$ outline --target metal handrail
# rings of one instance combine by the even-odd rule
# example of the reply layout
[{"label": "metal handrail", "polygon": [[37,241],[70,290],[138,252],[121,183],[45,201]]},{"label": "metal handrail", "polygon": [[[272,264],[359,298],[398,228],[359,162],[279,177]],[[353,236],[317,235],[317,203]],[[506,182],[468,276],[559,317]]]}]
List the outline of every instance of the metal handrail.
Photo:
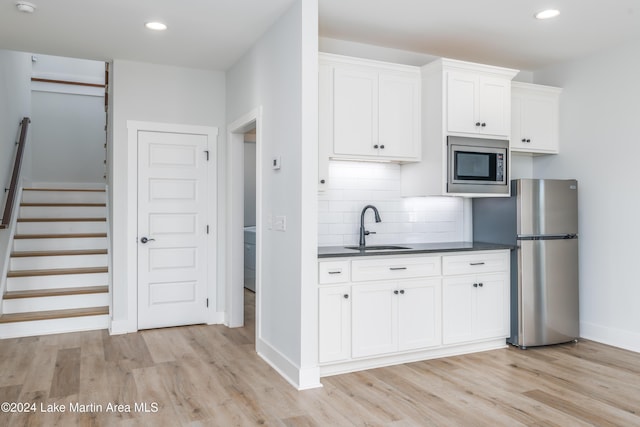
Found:
[{"label": "metal handrail", "polygon": [[9,188],[5,190],[8,191],[4,212],[0,224],[0,229],[8,228],[11,221],[11,216],[15,203],[19,182],[21,166],[28,129],[28,126],[31,121],[29,117],[24,117],[20,124],[20,135],[17,144],[17,151],[14,165]]}]

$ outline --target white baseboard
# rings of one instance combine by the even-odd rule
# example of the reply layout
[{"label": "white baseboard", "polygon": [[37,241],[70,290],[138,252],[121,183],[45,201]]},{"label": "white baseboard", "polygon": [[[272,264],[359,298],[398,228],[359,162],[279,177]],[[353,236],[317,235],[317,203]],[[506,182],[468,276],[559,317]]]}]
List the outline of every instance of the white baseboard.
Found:
[{"label": "white baseboard", "polygon": [[130,333],[137,332],[137,325],[127,320],[110,320],[109,331],[110,335],[117,335]]},{"label": "white baseboard", "polygon": [[580,337],[605,344],[640,353],[640,333],[636,332],[612,328],[587,322],[580,322]]},{"label": "white baseboard", "polygon": [[260,338],[257,338],[256,345],[256,350],[259,356],[282,376],[286,380],[294,387],[299,390],[303,390],[322,387],[322,385],[319,380],[319,368],[315,367],[306,369],[301,369],[294,363],[271,345]]},{"label": "white baseboard", "polygon": [[208,314],[209,319],[207,322],[208,325],[220,324],[224,324],[225,322],[225,312],[219,312],[218,311]]},{"label": "white baseboard", "polygon": [[322,377],[335,375],[402,364],[438,358],[454,356],[483,351],[487,351],[506,348],[505,338],[500,338],[487,341],[444,346],[397,354],[371,357],[327,364],[320,366],[320,374]]}]

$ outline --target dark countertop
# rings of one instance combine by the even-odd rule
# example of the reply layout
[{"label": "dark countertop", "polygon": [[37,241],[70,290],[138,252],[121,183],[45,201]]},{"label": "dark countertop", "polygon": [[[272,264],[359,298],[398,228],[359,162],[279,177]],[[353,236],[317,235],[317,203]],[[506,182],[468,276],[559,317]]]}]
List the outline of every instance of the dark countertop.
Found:
[{"label": "dark countertop", "polygon": [[334,246],[318,247],[318,258],[349,257],[386,255],[403,255],[463,251],[479,251],[490,250],[513,249],[510,245],[497,244],[480,242],[444,242],[442,243],[408,243],[394,244],[390,246],[401,246],[408,249],[394,250],[370,251],[362,251],[350,249],[340,246]]}]

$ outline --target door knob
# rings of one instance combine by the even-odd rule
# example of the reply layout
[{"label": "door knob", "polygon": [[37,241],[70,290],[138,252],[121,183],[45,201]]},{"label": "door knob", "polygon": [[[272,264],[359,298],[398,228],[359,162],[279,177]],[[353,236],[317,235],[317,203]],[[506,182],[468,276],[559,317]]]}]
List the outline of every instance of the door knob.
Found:
[{"label": "door knob", "polygon": [[156,240],[152,238],[142,237],[140,240],[141,243],[145,244],[150,241],[154,241]]}]

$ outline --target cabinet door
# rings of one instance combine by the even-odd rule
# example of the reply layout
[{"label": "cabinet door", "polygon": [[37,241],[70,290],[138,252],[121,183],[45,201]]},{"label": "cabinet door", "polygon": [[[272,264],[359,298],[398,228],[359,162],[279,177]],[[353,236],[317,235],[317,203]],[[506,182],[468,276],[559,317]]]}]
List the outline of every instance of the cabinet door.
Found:
[{"label": "cabinet door", "polygon": [[423,279],[421,280],[398,283],[398,349],[402,351],[441,345],[441,279]]},{"label": "cabinet door", "polygon": [[474,289],[475,297],[475,310],[473,324],[473,331],[474,339],[497,338],[509,336],[509,307],[508,284],[508,276],[505,272],[492,274],[480,275],[475,279],[479,286]]},{"label": "cabinet door", "polygon": [[379,119],[378,134],[379,155],[395,159],[399,158],[418,159],[420,155],[420,105],[419,76],[413,77],[381,73],[379,77],[379,104],[378,115]]},{"label": "cabinet door", "polygon": [[354,358],[395,352],[397,348],[397,311],[398,307],[397,300],[398,295],[394,294],[396,283],[371,283],[352,286],[352,353]]},{"label": "cabinet door", "polygon": [[378,118],[377,104],[378,100],[378,74],[373,71],[334,68],[333,95],[333,152],[338,155],[352,155],[377,156],[378,150],[374,148],[377,140]]},{"label": "cabinet door", "polygon": [[351,358],[351,290],[349,285],[339,286],[324,287],[319,290],[319,362],[321,363],[345,360]]},{"label": "cabinet door", "polygon": [[511,100],[510,91],[511,82],[507,79],[491,78],[484,77],[480,79],[479,90],[479,112],[478,121],[482,124],[479,128],[480,133],[499,136],[509,136],[511,127],[510,116],[511,112],[510,105]]},{"label": "cabinet door", "polygon": [[473,340],[473,324],[475,300],[474,301],[476,288],[472,287],[475,282],[473,276],[459,276],[461,277],[445,278],[443,281],[442,313],[443,331],[442,339],[444,344],[449,344]]},{"label": "cabinet door", "polygon": [[318,98],[319,106],[318,111],[319,117],[318,140],[318,191],[325,191],[329,186],[329,159],[332,150],[333,126],[333,84],[332,67],[327,64],[319,64],[319,89]]},{"label": "cabinet door", "polygon": [[449,132],[478,133],[477,123],[479,118],[478,107],[479,109],[479,77],[473,73],[453,72],[448,72],[447,77],[447,128]]},{"label": "cabinet door", "polygon": [[558,153],[558,100],[556,95],[526,94],[517,92],[512,95],[512,136],[511,147],[513,151],[554,153]]}]

